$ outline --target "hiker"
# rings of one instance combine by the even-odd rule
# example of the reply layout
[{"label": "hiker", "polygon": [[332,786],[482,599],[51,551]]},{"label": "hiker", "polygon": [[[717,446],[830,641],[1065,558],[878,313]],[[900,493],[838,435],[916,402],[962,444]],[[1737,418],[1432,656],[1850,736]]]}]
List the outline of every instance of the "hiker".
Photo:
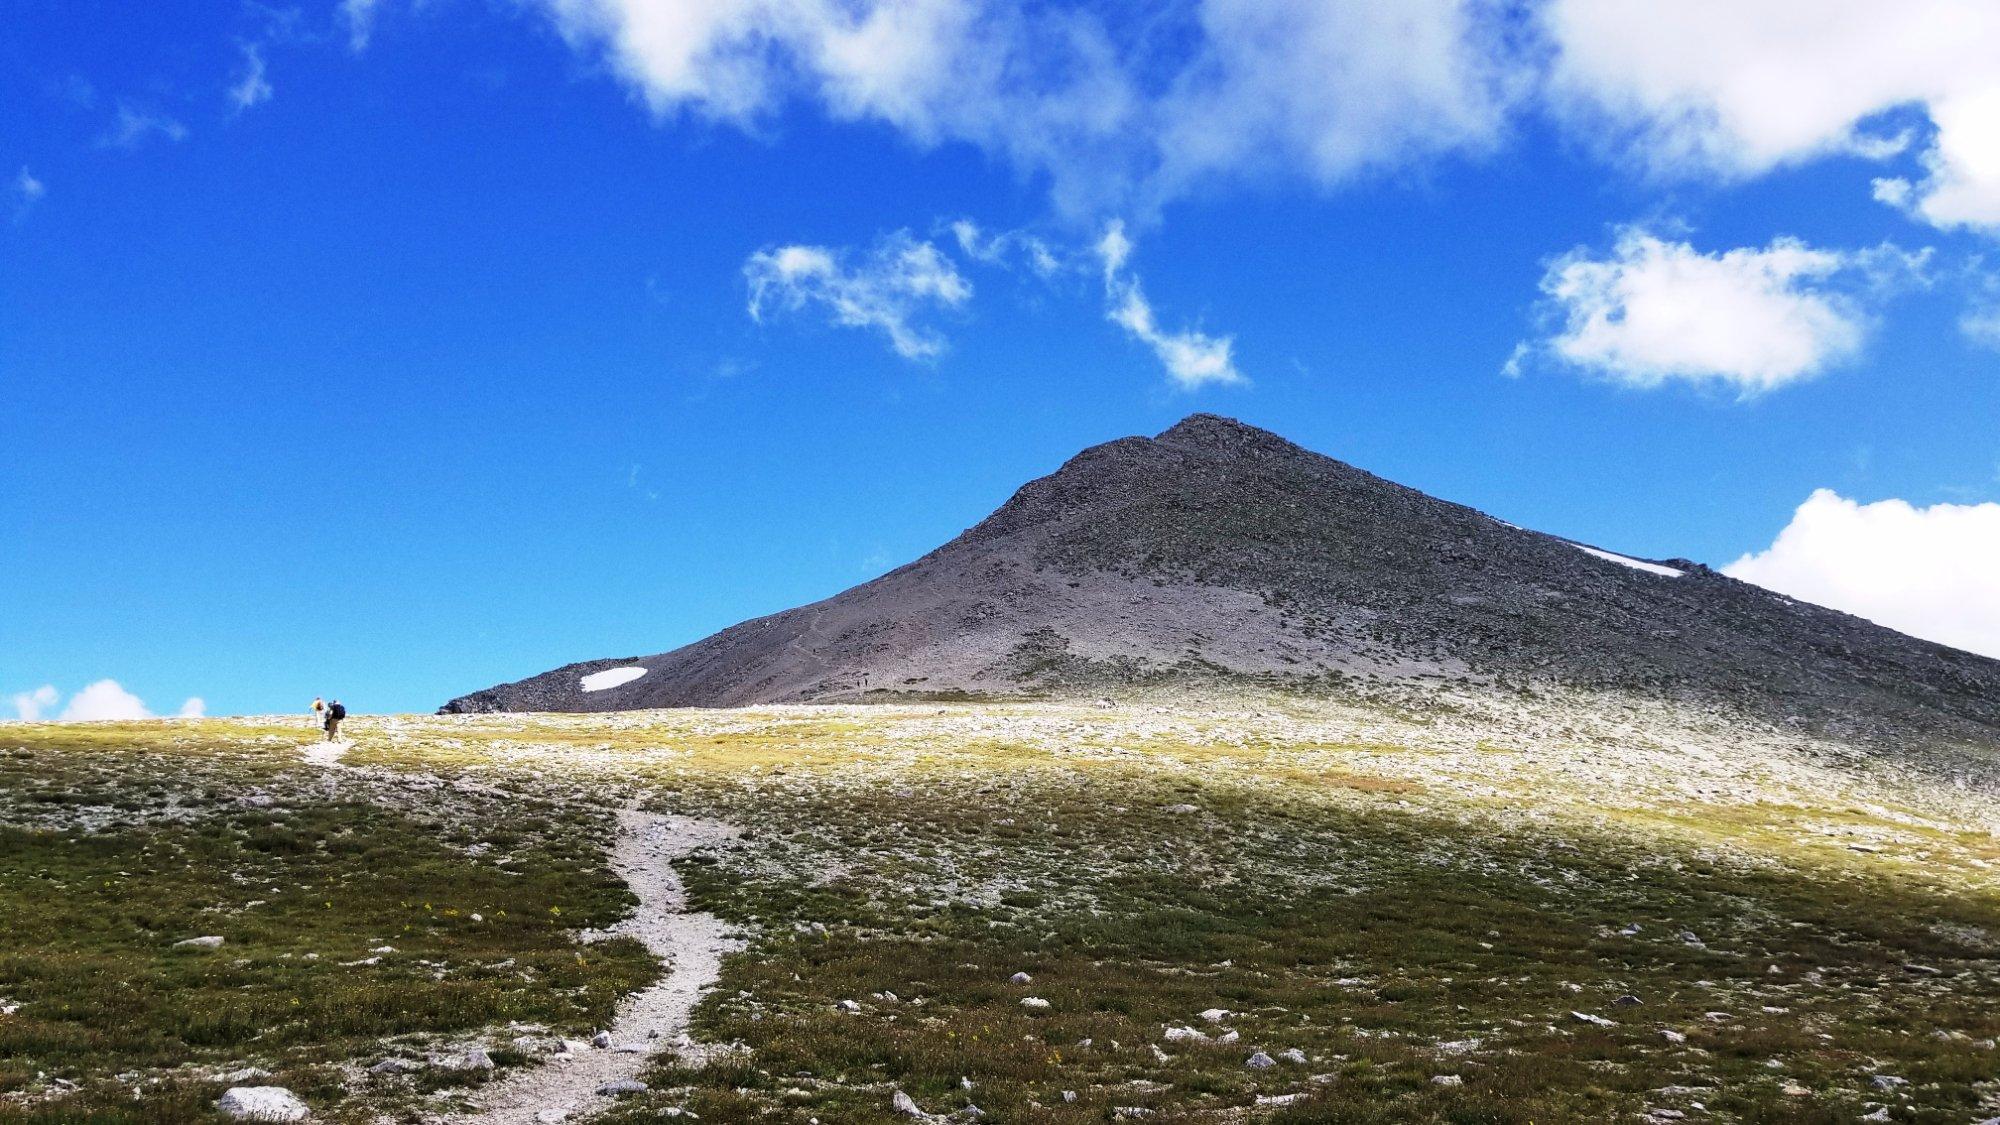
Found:
[{"label": "hiker", "polygon": [[326,705],[321,697],[316,696],[311,705],[311,720],[314,728],[323,728],[325,724]]},{"label": "hiker", "polygon": [[326,735],[326,741],[332,742],[336,740],[340,723],[346,718],[346,709],[340,701],[335,699],[327,706],[324,724]]}]

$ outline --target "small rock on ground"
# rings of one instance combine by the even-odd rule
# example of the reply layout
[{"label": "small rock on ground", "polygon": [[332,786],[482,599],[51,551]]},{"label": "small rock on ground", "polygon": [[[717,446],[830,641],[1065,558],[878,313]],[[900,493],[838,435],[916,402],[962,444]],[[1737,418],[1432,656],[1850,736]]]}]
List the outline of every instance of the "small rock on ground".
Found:
[{"label": "small rock on ground", "polygon": [[258,1087],[234,1087],[225,1092],[217,1103],[217,1108],[226,1116],[234,1120],[256,1122],[294,1122],[303,1121],[310,1117],[310,1109],[287,1089],[273,1086]]}]

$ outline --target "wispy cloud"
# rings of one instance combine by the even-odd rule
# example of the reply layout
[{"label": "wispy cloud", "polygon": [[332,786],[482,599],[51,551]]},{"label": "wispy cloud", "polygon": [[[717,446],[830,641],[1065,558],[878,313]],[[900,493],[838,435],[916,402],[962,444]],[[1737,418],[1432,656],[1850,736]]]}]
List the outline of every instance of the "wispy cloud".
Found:
[{"label": "wispy cloud", "polygon": [[138,108],[129,103],[119,102],[114,123],[100,139],[100,147],[132,149],[155,137],[174,142],[184,140],[189,131],[181,122],[160,112]]},{"label": "wispy cloud", "polygon": [[380,6],[382,0],[341,0],[339,10],[341,21],[345,25],[350,50],[357,54],[366,50],[371,41]]},{"label": "wispy cloud", "polygon": [[943,334],[921,322],[936,311],[963,306],[972,297],[972,286],[935,245],[900,231],[884,237],[853,265],[843,252],[819,246],[791,244],[755,252],[746,262],[743,271],[749,287],[748,314],[760,322],[774,310],[800,311],[810,307],[822,310],[834,325],[881,330],[896,353],[906,359],[929,360],[941,354],[947,346]]},{"label": "wispy cloud", "polygon": [[[1393,4],[1327,3],[1322,0],[1205,0],[1133,18],[1111,6],[1021,4],[1016,0],[734,0],[697,4],[634,0],[535,0],[574,49],[600,56],[658,118],[692,115],[753,127],[789,101],[809,100],[834,120],[884,123],[923,145],[966,142],[1048,182],[1059,209],[1074,216],[1146,212],[1211,180],[1286,175],[1328,185],[1365,171],[1490,147],[1502,135],[1507,106],[1525,87],[1507,40],[1479,0],[1401,0]],[[1156,44],[1170,38],[1188,47],[1165,53]]]},{"label": "wispy cloud", "polygon": [[1625,228],[1607,255],[1580,248],[1551,262],[1542,280],[1545,315],[1556,324],[1548,338],[1519,345],[1505,369],[1512,375],[1541,354],[1563,365],[1635,387],[1655,387],[1671,381],[1722,383],[1751,396],[1811,377],[1858,354],[1870,332],[1870,303],[1903,285],[1921,282],[1928,252],[1906,253],[1888,245],[1868,251],[1830,251],[1782,236],[1766,246],[1707,253],[1639,228]]},{"label": "wispy cloud", "polygon": [[1138,277],[1128,269],[1133,246],[1122,223],[1113,222],[1095,246],[1102,267],[1108,318],[1153,351],[1175,386],[1191,391],[1209,384],[1230,384],[1244,381],[1233,360],[1233,336],[1214,337],[1193,329],[1170,332],[1161,329]]},{"label": "wispy cloud", "polygon": [[14,218],[17,222],[24,218],[29,210],[47,194],[47,188],[43,181],[36,177],[27,166],[23,166],[17,174],[12,185],[15,197]]},{"label": "wispy cloud", "polygon": [[229,101],[238,113],[270,100],[274,92],[267,76],[267,66],[262,45],[255,43],[242,43],[242,68],[237,79],[228,90]]}]

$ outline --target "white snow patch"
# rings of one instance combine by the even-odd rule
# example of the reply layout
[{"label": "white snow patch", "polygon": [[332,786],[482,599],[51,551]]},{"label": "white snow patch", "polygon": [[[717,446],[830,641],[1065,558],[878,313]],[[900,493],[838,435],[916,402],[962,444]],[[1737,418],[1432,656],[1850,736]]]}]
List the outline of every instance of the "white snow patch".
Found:
[{"label": "white snow patch", "polygon": [[583,676],[580,680],[580,688],[585,692],[595,692],[619,686],[633,681],[645,675],[648,669],[640,666],[627,666],[601,671]]},{"label": "white snow patch", "polygon": [[1590,555],[1634,569],[1664,577],[1684,577],[1686,572],[1656,563],[1642,561],[1584,545],[1572,543],[1571,545]]}]

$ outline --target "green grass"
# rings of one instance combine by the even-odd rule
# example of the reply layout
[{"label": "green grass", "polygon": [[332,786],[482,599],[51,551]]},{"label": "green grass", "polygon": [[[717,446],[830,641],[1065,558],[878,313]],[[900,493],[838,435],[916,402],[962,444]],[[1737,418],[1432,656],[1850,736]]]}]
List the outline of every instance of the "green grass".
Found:
[{"label": "green grass", "polygon": [[[1875,875],[1775,870],[1585,835],[1468,837],[1464,824],[1420,813],[1365,810],[1211,783],[1163,785],[1139,770],[1074,784],[1045,776],[996,796],[974,784],[934,781],[919,804],[877,792],[765,803],[723,790],[674,796],[741,816],[765,807],[764,832],[797,837],[848,869],[830,882],[775,882],[749,866],[694,869],[698,903],[772,935],[729,969],[701,1024],[709,1038],[749,1048],[730,1065],[661,1068],[651,1105],[630,1110],[634,1122],[663,1105],[687,1105],[708,1120],[890,1121],[889,1092],[899,1087],[934,1112],[974,1103],[1000,1120],[1104,1121],[1120,1106],[1150,1107],[1160,1120],[1200,1120],[1263,1096],[1306,1094],[1276,1121],[1597,1121],[1700,1101],[1725,1120],[1839,1121],[1887,1100],[1905,1121],[1964,1121],[1979,1106],[1979,1081],[1995,1073],[2000,991],[1992,949],[1952,935],[2000,933],[1995,899],[1912,888]],[[1239,1044],[1191,1046],[1162,1039],[1167,1024],[1210,1028],[1196,1013],[1225,1007]],[[1251,1049],[1302,1049],[1311,1061],[1256,1073],[1242,1066]],[[1019,885],[1007,894],[925,899],[944,869],[962,886]],[[1878,1071],[1910,1080],[1893,1099],[1867,1086]],[[1669,1086],[1713,1086],[1705,1096],[1654,1095]],[[1617,1021],[1603,1029],[1573,1019],[1575,1010]],[[1051,1000],[1047,1013],[1022,1009],[1026,994]],[[1160,808],[1196,803],[1198,818],[1161,813]],[[1701,950],[1675,936],[1685,928],[1705,939]],[[1033,974],[1031,986],[1006,983],[1017,969]]]},{"label": "green grass", "polygon": [[[522,1020],[581,1034],[606,1022],[617,996],[653,978],[653,959],[629,939],[577,948],[578,928],[608,925],[627,911],[630,895],[604,867],[598,843],[609,822],[598,809],[536,800],[502,818],[458,795],[440,792],[415,812],[308,790],[291,762],[252,758],[224,790],[214,745],[187,753],[202,762],[190,775],[162,769],[154,754],[118,755],[71,744],[7,756],[11,772],[35,774],[8,792],[14,800],[42,806],[77,782],[82,807],[125,801],[138,816],[171,802],[205,811],[186,823],[162,820],[88,832],[0,828],[0,995],[20,1008],[0,1021],[0,1095],[47,1090],[50,1079],[76,1082],[82,1091],[53,1109],[36,1110],[31,1100],[0,1100],[0,1120],[207,1121],[223,1084],[211,1072],[256,1064],[319,1106],[335,1105],[344,1093],[337,1063],[375,1060],[388,1042],[407,1037],[447,1037]],[[144,1073],[162,1089],[136,1106],[121,1073]],[[226,938],[215,952],[176,947],[173,942],[202,934]],[[247,783],[263,794],[256,805],[236,801]]]},{"label": "green grass", "polygon": [[[1641,1120],[1653,1109],[1718,1121],[1850,1121],[1883,1106],[1896,1121],[1959,1123],[2000,1112],[2000,910],[1992,802],[1900,769],[1798,756],[1769,745],[1656,748],[1553,736],[1460,738],[1411,722],[1278,703],[1255,713],[1117,711],[1031,705],[942,705],[603,716],[355,720],[354,773],[304,768],[301,729],[212,722],[0,729],[0,997],[23,1006],[0,1021],[0,1121],[211,1121],[217,1069],[262,1065],[330,1120],[410,1119],[453,1074],[389,1081],[354,1077],[348,1065],[474,1039],[505,1042],[509,1020],[583,1033],[605,1021],[616,995],[652,978],[652,961],[628,941],[578,947],[578,928],[612,923],[631,899],[604,867],[611,810],[629,799],[741,826],[744,845],[682,865],[695,906],[737,923],[752,939],[695,1016],[712,1058],[657,1060],[647,1094],[612,1108],[604,1120],[634,1125],[690,1108],[705,1122],[888,1123],[896,1089],[941,1114],[974,1102],[996,1122],[1104,1122],[1133,1107],[1157,1121],[1514,1122]],[[1233,1044],[1166,1040],[1168,1025],[1239,1033]],[[1301,1050],[1308,1061],[1247,1070],[1251,1050]],[[213,954],[171,948],[196,933],[228,938]],[[1908,1080],[1890,1092],[1869,1085],[1877,1073]]]}]

